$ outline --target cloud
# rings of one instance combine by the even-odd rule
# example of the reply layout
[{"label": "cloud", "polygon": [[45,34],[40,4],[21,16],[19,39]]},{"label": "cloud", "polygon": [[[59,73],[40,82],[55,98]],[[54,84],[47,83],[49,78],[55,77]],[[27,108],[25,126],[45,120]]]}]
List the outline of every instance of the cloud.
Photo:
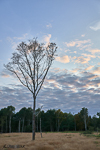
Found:
[{"label": "cloud", "polygon": [[93,68],[95,66],[93,66],[92,65],[88,67],[84,70],[89,70]]},{"label": "cloud", "polygon": [[69,72],[76,73],[80,70],[77,68],[72,70]]},{"label": "cloud", "polygon": [[13,39],[14,38],[8,37],[7,36],[7,40],[11,43],[12,47],[13,50],[14,48],[14,51],[17,47],[17,46],[20,42],[17,41],[16,43]]},{"label": "cloud", "polygon": [[69,57],[66,55],[67,56],[57,57],[56,56],[56,61],[58,61],[62,63],[69,63],[70,61]]},{"label": "cloud", "polygon": [[48,28],[52,28],[52,25],[50,23],[45,26]]},{"label": "cloud", "polygon": [[91,29],[95,31],[100,30],[100,21],[96,23],[92,26],[90,26],[90,30]]},{"label": "cloud", "polygon": [[91,76],[87,79],[92,80],[98,78],[100,76],[94,75]]},{"label": "cloud", "polygon": [[87,47],[91,45],[90,44],[86,45],[84,44],[91,43],[91,40],[89,39],[87,40],[80,41],[78,40],[72,41],[68,43],[69,42],[65,42],[66,46],[69,47],[74,47],[74,46],[78,47],[82,49]]},{"label": "cloud", "polygon": [[92,72],[95,74],[100,74],[100,67],[96,67]]},{"label": "cloud", "polygon": [[85,34],[84,34],[82,35],[81,36],[81,37],[85,37]]},{"label": "cloud", "polygon": [[28,35],[28,33],[25,33],[25,35],[24,33],[22,37],[13,37],[13,39],[22,40],[26,39]]},{"label": "cloud", "polygon": [[97,64],[100,65],[100,62]]},{"label": "cloud", "polygon": [[[100,100],[100,93],[99,95],[100,89],[100,77],[92,73],[86,72],[88,71],[83,72],[79,75],[80,74],[77,75],[70,73],[69,74],[67,70],[61,70],[58,68],[54,68],[56,69],[53,69],[55,72],[50,71],[43,85],[43,87],[40,91],[38,95],[37,102],[37,108],[41,106],[39,105],[44,105],[43,107],[44,111],[48,110],[49,109],[60,109],[64,112],[72,112],[76,113],[81,110],[82,107],[85,107],[89,109],[89,114],[96,114],[99,110],[99,106],[98,104]],[[4,86],[0,87],[0,108],[7,107],[8,105],[12,105],[15,106],[17,111],[23,107],[28,107],[32,106],[33,101],[32,99],[32,95],[29,91],[28,89],[23,86],[19,85],[15,85],[11,84],[13,85],[8,85],[8,87]],[[88,102],[87,100],[88,98]]]},{"label": "cloud", "polygon": [[87,54],[83,53],[82,56],[77,57],[75,56],[72,58],[72,62],[74,59],[76,63],[86,64],[87,63],[92,59],[90,58],[96,58],[96,56],[94,55]]},{"label": "cloud", "polygon": [[89,62],[90,60],[90,58],[89,57],[85,58],[83,56],[79,56],[78,58],[77,56],[75,62],[78,63],[84,64]]},{"label": "cloud", "polygon": [[59,68],[53,68],[49,71],[52,72],[53,74],[56,73],[60,73],[61,69]]},{"label": "cloud", "polygon": [[96,57],[93,53],[93,55],[83,53],[82,55],[86,57],[92,58],[96,58]]},{"label": "cloud", "polygon": [[11,72],[5,69],[4,68],[0,74],[0,76],[4,78],[8,78],[12,76],[13,76]]},{"label": "cloud", "polygon": [[44,42],[46,42],[46,47],[50,42],[51,34],[47,34],[49,35],[45,35],[44,38]]},{"label": "cloud", "polygon": [[77,42],[73,41],[69,43],[66,42],[64,43],[68,46],[66,47],[72,47],[76,45],[76,43]]},{"label": "cloud", "polygon": [[88,49],[86,50],[92,53],[92,54],[99,53],[100,53],[100,49]]},{"label": "cloud", "polygon": [[26,33],[21,36],[23,37],[16,37],[10,38],[12,37],[7,37],[7,40],[11,43],[12,47],[12,49],[16,50],[15,49],[17,48],[17,44],[18,46],[21,41],[22,43],[22,40],[27,40],[28,36],[29,36],[28,33]]},{"label": "cloud", "polygon": [[10,76],[4,73],[2,73],[1,76],[5,78],[9,78]]}]

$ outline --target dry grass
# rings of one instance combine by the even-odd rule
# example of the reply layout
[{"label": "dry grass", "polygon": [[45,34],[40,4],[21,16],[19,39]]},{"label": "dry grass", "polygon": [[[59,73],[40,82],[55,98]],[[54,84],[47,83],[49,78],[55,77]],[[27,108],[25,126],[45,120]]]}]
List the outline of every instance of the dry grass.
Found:
[{"label": "dry grass", "polygon": [[17,148],[15,149],[22,150],[100,150],[100,138],[97,139],[96,137],[87,137],[78,133],[47,133],[43,133],[43,138],[41,138],[40,133],[36,133],[36,140],[34,141],[31,140],[32,136],[32,134],[30,133],[10,133],[6,134],[0,134],[0,150],[12,150],[16,148],[2,148],[5,144],[8,145],[25,145],[25,148]]}]

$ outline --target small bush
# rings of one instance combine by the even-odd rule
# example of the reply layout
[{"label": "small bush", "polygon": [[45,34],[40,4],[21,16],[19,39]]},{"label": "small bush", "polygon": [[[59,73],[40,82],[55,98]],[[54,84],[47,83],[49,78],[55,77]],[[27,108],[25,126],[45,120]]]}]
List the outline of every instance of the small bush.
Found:
[{"label": "small bush", "polygon": [[93,132],[94,131],[94,127],[90,126],[89,127],[89,131]]},{"label": "small bush", "polygon": [[25,132],[32,132],[32,127],[33,126],[29,125],[25,127]]},{"label": "small bush", "polygon": [[95,136],[99,138],[100,138],[100,134],[99,134],[97,135]]},{"label": "small bush", "polygon": [[85,131],[84,130],[83,134],[92,134],[93,132],[89,130]]},{"label": "small bush", "polygon": [[97,127],[97,132],[100,132],[100,128]]}]

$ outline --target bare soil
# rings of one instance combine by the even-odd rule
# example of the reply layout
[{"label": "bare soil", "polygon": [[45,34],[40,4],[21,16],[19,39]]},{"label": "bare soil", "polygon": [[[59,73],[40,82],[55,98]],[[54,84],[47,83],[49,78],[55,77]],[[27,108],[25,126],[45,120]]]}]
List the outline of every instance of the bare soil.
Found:
[{"label": "bare soil", "polygon": [[92,137],[87,137],[78,133],[42,133],[43,136],[42,139],[40,133],[36,133],[36,137],[35,141],[32,141],[32,133],[8,133],[6,134],[0,134],[0,150],[12,150],[16,149],[21,150],[100,150],[100,138]]}]

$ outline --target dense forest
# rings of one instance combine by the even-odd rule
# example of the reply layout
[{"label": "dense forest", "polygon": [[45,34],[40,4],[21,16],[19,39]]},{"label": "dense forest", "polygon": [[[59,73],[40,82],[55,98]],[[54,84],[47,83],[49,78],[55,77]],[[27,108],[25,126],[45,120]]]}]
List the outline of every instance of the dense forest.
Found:
[{"label": "dense forest", "polygon": [[[40,132],[38,131],[42,130],[42,132],[49,132],[47,131],[53,132],[58,131],[56,132],[63,131],[77,131],[92,130],[96,131],[100,130],[100,112],[97,112],[98,117],[97,118],[95,114],[93,117],[89,116],[88,115],[88,109],[84,107],[84,108],[81,109],[79,113],[75,114],[67,113],[63,113],[60,109],[56,110],[55,109],[51,109],[45,112],[39,108],[36,111],[36,132]],[[15,113],[15,107],[11,106],[6,107],[8,108],[2,108],[0,111],[0,131],[1,133],[14,132],[32,132],[32,111],[33,111],[31,107],[25,108],[27,107],[23,107],[23,108],[18,111],[20,112]]]}]

